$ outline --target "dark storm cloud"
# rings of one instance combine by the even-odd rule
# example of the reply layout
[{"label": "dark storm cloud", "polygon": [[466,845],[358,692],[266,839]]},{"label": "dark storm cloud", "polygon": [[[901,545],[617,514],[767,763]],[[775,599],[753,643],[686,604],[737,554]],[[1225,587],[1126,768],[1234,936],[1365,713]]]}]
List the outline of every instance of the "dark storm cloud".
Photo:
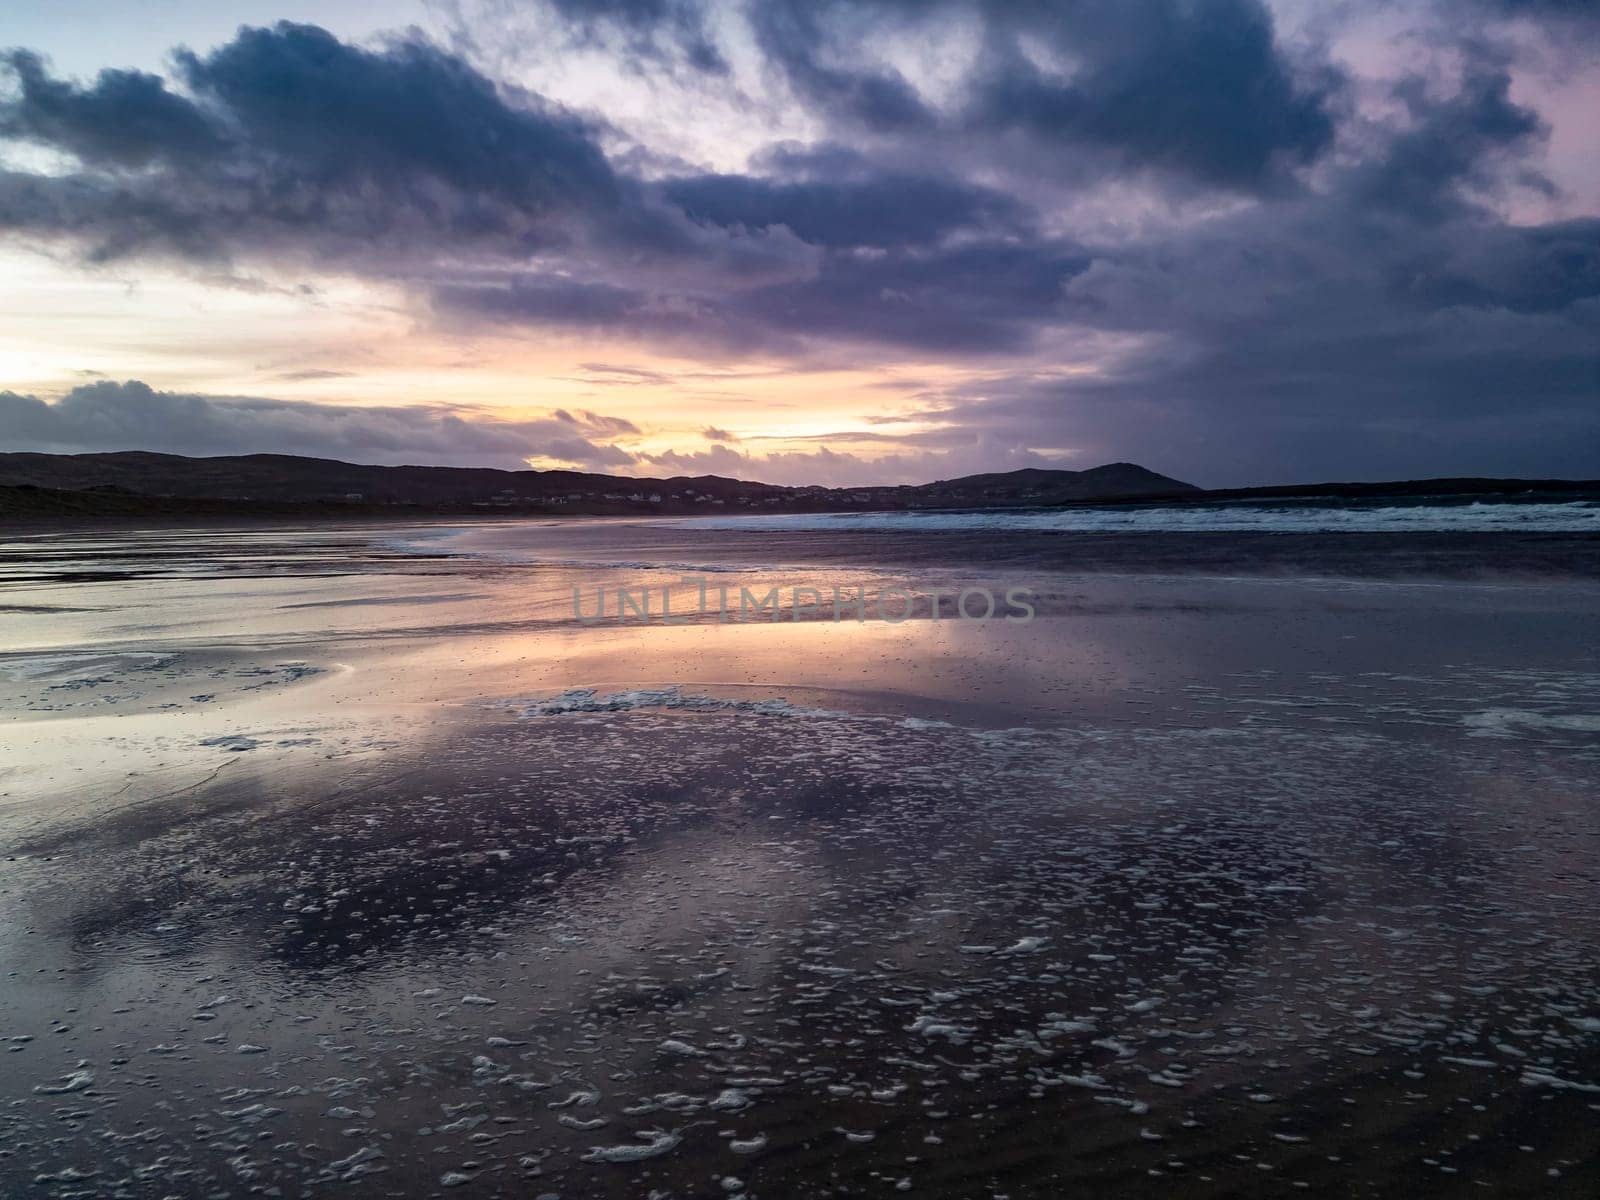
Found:
[{"label": "dark storm cloud", "polygon": [[1560,19],[1600,26],[1600,5],[1593,0],[1478,0],[1479,4],[1492,11],[1509,16],[1524,16],[1540,19]]},{"label": "dark storm cloud", "polygon": [[775,181],[736,175],[705,175],[667,180],[664,193],[692,219],[710,224],[764,229],[782,225],[807,243],[836,247],[869,246],[884,247],[934,243],[955,230],[1011,227],[1021,231],[1026,225],[1025,211],[1015,199],[995,190],[933,177],[888,172],[857,180]]},{"label": "dark storm cloud", "polygon": [[1312,189],[1124,243],[1091,248],[1092,262],[1063,286],[1064,319],[1075,327],[1131,336],[1136,344],[1114,364],[1088,377],[1038,370],[983,380],[935,401],[921,414],[953,431],[980,430],[1021,445],[1070,447],[1091,460],[1132,458],[1205,484],[1441,474],[1595,475],[1600,468],[1600,219],[1585,217],[1540,224],[1509,224],[1486,200],[1521,177],[1544,132],[1536,114],[1509,101],[1505,67],[1494,50],[1478,46],[1451,92],[1433,95],[1407,85],[1407,120]]},{"label": "dark storm cloud", "polygon": [[864,257],[847,253],[828,255],[816,278],[757,289],[740,297],[741,312],[772,326],[819,338],[872,341],[931,352],[994,353],[1027,349],[1040,328],[1063,315],[1062,288],[1091,261],[1081,249],[1042,242],[975,241],[929,250],[913,249]]},{"label": "dark storm cloud", "polygon": [[1584,302],[1600,297],[1600,218],[1583,218],[1531,227],[1488,226],[1475,237],[1455,239],[1391,281],[1391,293],[1425,309],[1457,308],[1502,309],[1518,314],[1580,312]]},{"label": "dark storm cloud", "polygon": [[[1574,331],[1462,318],[1346,337],[1319,345],[1304,339],[1257,354],[1258,346],[1217,347],[1181,361],[1158,356],[1101,379],[1026,375],[987,380],[930,406],[928,414],[955,432],[980,430],[1002,443],[1069,449],[1078,463],[1136,458],[1144,465],[1208,486],[1459,475],[1594,478],[1600,423],[1595,411],[1600,379],[1595,353]],[[1477,353],[1463,353],[1462,346],[1481,339]]]},{"label": "dark storm cloud", "polygon": [[[752,28],[761,49],[805,100],[879,133],[906,133],[930,129],[938,122],[935,113],[923,103],[914,86],[895,69],[884,65],[834,65],[828,59],[859,49],[863,32],[869,45],[875,32],[866,22],[896,15],[897,4],[871,5],[813,0],[773,0],[749,8]],[[853,26],[848,32],[838,26]]]},{"label": "dark storm cloud", "polygon": [[476,285],[447,284],[434,291],[435,301],[447,309],[536,324],[571,325],[586,328],[603,328],[646,323],[651,297],[646,293],[609,284],[584,282],[558,277],[520,277],[503,284]]},{"label": "dark storm cloud", "polygon": [[1042,327],[1066,312],[1061,289],[1091,261],[1080,249],[1052,244],[979,241],[932,249],[913,247],[862,255],[844,251],[825,253],[811,278],[748,287],[734,292],[641,289],[548,276],[523,276],[480,283],[445,283],[431,292],[435,310],[444,318],[633,333],[674,345],[739,353],[802,353],[831,343],[898,348],[938,354],[965,353],[988,355],[1028,348]]},{"label": "dark storm cloud", "polygon": [[634,429],[628,422],[587,413],[536,420],[508,420],[472,407],[354,406],[289,402],[251,397],[225,397],[158,391],[139,381],[104,381],[77,387],[54,403],[8,391],[0,392],[0,422],[5,449],[59,453],[139,449],[198,455],[272,452],[393,465],[447,463],[519,469],[530,456],[595,468],[628,464],[634,456],[604,440]]},{"label": "dark storm cloud", "polygon": [[534,214],[579,203],[611,209],[619,202],[621,187],[586,125],[527,96],[513,109],[485,77],[458,59],[425,43],[405,42],[378,54],[347,45],[317,27],[281,24],[272,29],[244,29],[230,42],[204,58],[185,51],[178,56],[180,75],[197,96],[214,104],[241,128],[253,151],[294,166],[304,184],[350,189],[366,184],[405,189],[430,179]]},{"label": "dark storm cloud", "polygon": [[[1089,377],[1034,372],[986,380],[930,403],[923,415],[953,429],[980,429],[1033,446],[1068,446],[1094,460],[1132,458],[1204,484],[1464,474],[1591,477],[1600,465],[1600,284],[1592,228],[1514,232],[1463,225],[1428,247],[1388,246],[1388,254],[1338,266],[1323,263],[1327,212],[1309,206],[1271,231],[1255,230],[1254,253],[1240,254],[1227,238],[1100,264],[1082,280],[1075,298],[1143,335],[1138,348],[1113,368]],[[1296,265],[1327,271],[1314,299],[1298,297],[1291,273]],[[1551,270],[1531,270],[1517,241],[1552,240]],[[1404,273],[1406,259],[1454,263],[1454,273],[1425,281]],[[1211,282],[1174,298],[1170,281],[1203,276]]]},{"label": "dark storm cloud", "polygon": [[[85,170],[73,176],[9,176],[0,189],[0,223],[34,236],[62,235],[87,243],[101,259],[138,251],[220,257],[304,239],[323,249],[377,243],[421,229],[453,231],[460,239],[534,237],[539,217],[558,207],[563,191],[602,205],[617,193],[608,165],[576,123],[559,116],[510,110],[482,78],[440,52],[413,45],[380,55],[346,46],[318,28],[281,25],[272,30],[242,30],[238,39],[203,60],[184,52],[179,68],[195,99],[165,93],[165,121],[140,123],[131,134],[100,83],[90,90],[36,77],[37,63],[12,61],[24,86],[0,114],[7,129],[80,157]],[[232,132],[199,145],[190,131],[219,124]],[[111,170],[135,161],[155,168],[136,173]]]},{"label": "dark storm cloud", "polygon": [[[1255,482],[1319,475],[1513,470],[1544,474],[1600,472],[1600,216],[1578,213],[1542,171],[1548,120],[1516,85],[1528,65],[1511,26],[1566,29],[1578,12],[1492,0],[1444,10],[1416,0],[1427,44],[1416,74],[1354,84],[1310,43],[1287,44],[1258,0],[992,0],[787,0],[716,9],[687,0],[558,1],[549,11],[594,48],[701,70],[694,87],[737,87],[738,54],[718,39],[740,21],[761,79],[801,105],[814,142],[775,142],[753,153],[745,170],[708,171],[633,144],[601,114],[576,115],[524,88],[498,85],[460,57],[415,39],[362,49],[305,25],[246,31],[208,55],[181,54],[175,82],[127,71],[63,82],[25,52],[4,59],[13,86],[0,94],[0,132],[63,152],[73,169],[0,172],[0,231],[68,242],[103,260],[147,255],[332,268],[400,282],[448,329],[606,336],[658,344],[707,363],[753,355],[806,363],[943,362],[986,372],[982,381],[925,399],[936,434],[915,452],[1016,464],[1064,454],[1139,461],[1199,482]],[[403,435],[500,439],[521,454],[524,433],[472,415],[434,415]],[[605,461],[618,430],[593,422],[571,447]],[[602,362],[585,368],[592,383],[661,382]],[[1506,215],[1530,198],[1569,206],[1561,220]],[[235,429],[266,438],[247,405],[228,401]],[[919,78],[906,44],[939,59],[941,78]],[[561,414],[538,437],[575,436]]]},{"label": "dark storm cloud", "polygon": [[[1271,16],[1257,0],[1215,0],[1203,4],[1174,0],[1129,4],[1106,0],[1084,0],[1069,4],[994,4],[988,57],[965,120],[972,129],[995,132],[1022,131],[1041,143],[1089,143],[1134,164],[1169,168],[1217,185],[1249,188],[1264,184],[1278,165],[1312,162],[1333,144],[1334,127],[1330,112],[1338,78],[1325,69],[1302,79],[1276,44]],[[1059,63],[1041,68],[1023,40],[1042,41],[1059,57]]]},{"label": "dark storm cloud", "polygon": [[88,88],[48,77],[35,56],[13,53],[6,62],[18,86],[0,106],[0,130],[74,155],[83,168],[74,174],[0,176],[0,230],[77,242],[102,261],[141,252],[222,260],[255,254],[336,259],[375,272],[412,270],[444,254],[468,253],[503,258],[548,253],[705,264],[738,275],[780,269],[796,250],[779,239],[713,237],[609,164],[593,125],[528,92],[505,93],[464,61],[425,42],[401,41],[379,51],[350,46],[317,27],[282,23],[270,29],[246,29],[208,56],[179,52],[177,72],[191,95],[180,97],[149,76],[111,72]]},{"label": "dark storm cloud", "polygon": [[510,278],[440,284],[428,296],[436,317],[447,326],[470,328],[487,324],[507,329],[540,327],[585,333],[623,335],[678,346],[687,350],[743,353],[759,351],[798,353],[801,345],[793,335],[773,329],[717,294],[639,288],[553,276],[521,275]]},{"label": "dark storm cloud", "polygon": [[[1033,2],[1013,0],[769,0],[748,9],[751,28],[767,59],[802,100],[837,121],[885,137],[938,137],[969,152],[973,136],[1020,140],[1039,166],[1056,158],[1081,171],[1086,148],[1126,165],[1168,170],[1210,185],[1253,190],[1274,180],[1283,168],[1313,162],[1332,146],[1342,77],[1326,65],[1293,63],[1276,40],[1272,18],[1260,0],[1180,0]],[[960,80],[954,95],[936,104],[879,54],[883,31],[918,31],[964,24],[975,27],[982,46],[977,67]]]},{"label": "dark storm cloud", "polygon": [[24,50],[13,50],[0,57],[16,78],[19,95],[13,103],[0,107],[0,136],[57,145],[86,163],[138,168],[158,159],[190,161],[218,154],[226,144],[221,129],[192,103],[168,90],[161,78],[140,71],[102,70],[92,87],[81,88],[50,78],[39,56]]},{"label": "dark storm cloud", "polygon": [[1359,185],[1350,198],[1354,204],[1394,209],[1413,219],[1439,220],[1474,203],[1466,187],[1494,187],[1494,172],[1504,164],[1505,155],[1525,148],[1529,139],[1544,132],[1539,114],[1510,100],[1511,74],[1499,56],[1478,48],[1466,69],[1456,94],[1442,102],[1429,96],[1421,79],[1407,79],[1396,90],[1414,121],[1360,172]]}]

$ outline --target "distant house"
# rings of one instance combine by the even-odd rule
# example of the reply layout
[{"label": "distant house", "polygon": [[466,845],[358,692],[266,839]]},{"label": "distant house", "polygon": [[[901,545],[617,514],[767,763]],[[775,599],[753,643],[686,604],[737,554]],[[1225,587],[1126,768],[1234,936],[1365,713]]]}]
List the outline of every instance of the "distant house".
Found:
[{"label": "distant house", "polygon": [[360,492],[349,492],[344,494],[343,498],[345,502],[356,503],[364,502],[364,493]]}]

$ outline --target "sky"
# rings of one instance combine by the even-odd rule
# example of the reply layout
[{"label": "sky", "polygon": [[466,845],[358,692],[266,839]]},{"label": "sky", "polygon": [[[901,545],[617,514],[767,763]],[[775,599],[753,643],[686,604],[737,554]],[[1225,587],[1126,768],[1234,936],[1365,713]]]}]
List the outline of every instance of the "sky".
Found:
[{"label": "sky", "polygon": [[794,485],[920,482],[978,472],[1130,461],[1205,486],[1467,475],[1600,477],[1600,4],[1578,0],[684,0],[15,0],[0,33],[0,450],[307,454],[359,462],[585,469],[640,476],[713,473]]}]

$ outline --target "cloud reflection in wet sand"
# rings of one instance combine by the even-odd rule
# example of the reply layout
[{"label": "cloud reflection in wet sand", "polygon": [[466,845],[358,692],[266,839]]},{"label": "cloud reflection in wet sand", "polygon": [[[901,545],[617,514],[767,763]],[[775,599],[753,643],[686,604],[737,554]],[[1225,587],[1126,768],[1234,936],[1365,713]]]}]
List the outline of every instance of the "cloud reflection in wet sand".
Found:
[{"label": "cloud reflection in wet sand", "polygon": [[[12,780],[0,820],[6,1125],[0,1179],[50,1195],[233,1194],[260,1187],[366,1194],[810,1194],[1045,1195],[1082,1185],[1110,1194],[1360,1188],[1451,1194],[1470,1182],[1584,1195],[1596,1181],[1586,1150],[1600,1091],[1593,737],[1572,720],[1600,710],[1592,663],[1557,648],[1585,611],[1545,588],[1482,604],[1469,586],[1364,590],[1209,581],[1063,581],[1075,602],[1024,631],[960,626],[738,626],[552,635],[502,625],[480,596],[509,587],[497,569],[454,565],[440,575],[342,577],[317,599],[424,590],[460,598],[421,607],[382,604],[364,641],[341,606],[305,610],[330,623],[293,642],[270,607],[233,637],[94,638],[104,613],[37,615],[58,653],[178,654],[116,709],[8,710],[7,740],[39,757],[117,730],[154,757],[115,781],[111,760],[51,799]],[[118,586],[127,610],[137,592],[242,611],[211,579]],[[345,666],[249,690],[248,661],[329,665],[328,644]],[[220,701],[177,703],[190,671],[221,674]],[[238,587],[262,597],[280,586],[270,572]],[[74,593],[96,611],[111,595],[92,583]],[[384,634],[437,618],[433,638]],[[1542,720],[1474,722],[1505,709]]]}]

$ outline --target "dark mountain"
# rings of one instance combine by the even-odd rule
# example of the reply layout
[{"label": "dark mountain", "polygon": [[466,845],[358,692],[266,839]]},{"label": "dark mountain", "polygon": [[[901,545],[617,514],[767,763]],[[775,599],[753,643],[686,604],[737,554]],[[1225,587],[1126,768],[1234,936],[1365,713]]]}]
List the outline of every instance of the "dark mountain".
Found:
[{"label": "dark mountain", "polygon": [[1131,464],[1118,463],[1079,472],[1029,469],[907,486],[854,488],[784,487],[721,477],[631,478],[579,472],[409,466],[375,466],[285,455],[256,455],[198,458],[143,452],[75,454],[0,453],[0,513],[180,512],[189,503],[208,511],[285,511],[285,506],[309,506],[345,512],[470,512],[493,510],[570,513],[691,512],[730,507],[765,511],[1004,506],[1196,492],[1196,488]]},{"label": "dark mountain", "polygon": [[1114,463],[1079,471],[1026,468],[1004,473],[979,474],[920,486],[913,490],[929,496],[982,496],[1011,497],[1010,502],[1049,504],[1073,500],[1097,500],[1143,496],[1169,497],[1202,491],[1193,485],[1164,476],[1132,463]]},{"label": "dark mountain", "polygon": [[1600,497],[1600,482],[1472,478],[1321,484],[1205,491],[1130,463],[1115,463],[1080,471],[1029,468],[912,485],[851,488],[785,487],[716,476],[637,478],[578,472],[410,466],[388,467],[284,455],[256,455],[198,458],[143,452],[74,454],[0,453],[0,518],[58,520],[267,516],[319,517],[508,514],[551,515],[964,508],[1122,503],[1361,502],[1379,498]]}]

